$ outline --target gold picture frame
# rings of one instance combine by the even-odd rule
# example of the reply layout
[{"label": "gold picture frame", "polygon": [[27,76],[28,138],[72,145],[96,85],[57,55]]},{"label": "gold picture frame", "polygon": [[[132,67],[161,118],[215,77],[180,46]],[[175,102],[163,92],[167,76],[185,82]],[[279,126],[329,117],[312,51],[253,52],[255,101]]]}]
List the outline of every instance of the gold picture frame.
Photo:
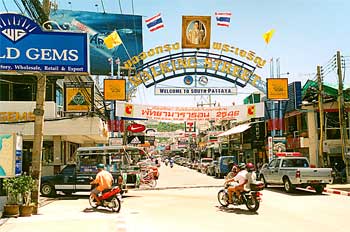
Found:
[{"label": "gold picture frame", "polygon": [[211,25],[211,16],[182,16],[182,48],[194,48],[198,49],[202,48],[209,49],[210,47]]}]

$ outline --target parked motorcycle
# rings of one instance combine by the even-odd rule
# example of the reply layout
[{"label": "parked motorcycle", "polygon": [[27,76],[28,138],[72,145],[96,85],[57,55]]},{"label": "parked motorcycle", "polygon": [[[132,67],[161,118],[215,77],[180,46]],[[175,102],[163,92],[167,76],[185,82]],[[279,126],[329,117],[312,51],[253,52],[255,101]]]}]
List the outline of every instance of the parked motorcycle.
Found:
[{"label": "parked motorcycle", "polygon": [[105,190],[101,193],[103,194],[99,194],[98,199],[100,200],[101,204],[99,205],[97,205],[95,200],[93,196],[90,193],[89,199],[89,203],[92,208],[96,208],[100,206],[112,209],[112,211],[117,212],[119,212],[121,208],[121,189],[117,186],[109,190]]},{"label": "parked motorcycle", "polygon": [[[251,184],[251,191],[245,191],[241,192],[241,199],[239,199],[234,193],[232,198],[233,202],[232,204],[235,205],[246,205],[249,211],[255,212],[259,209],[262,193],[259,191],[263,190],[264,186],[263,182],[258,181],[256,184]],[[225,207],[229,206],[229,202],[228,189],[229,185],[225,185],[224,188],[219,191],[217,196],[220,204]]]}]

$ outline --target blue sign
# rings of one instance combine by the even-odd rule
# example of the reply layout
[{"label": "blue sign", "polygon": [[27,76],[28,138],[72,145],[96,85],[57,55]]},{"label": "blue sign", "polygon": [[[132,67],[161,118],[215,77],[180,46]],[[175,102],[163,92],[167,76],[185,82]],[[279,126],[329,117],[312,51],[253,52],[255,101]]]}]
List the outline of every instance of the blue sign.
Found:
[{"label": "blue sign", "polygon": [[22,15],[10,13],[0,14],[0,71],[7,71],[43,72],[52,73],[89,73],[89,60],[88,39],[86,33],[58,32],[50,32],[42,31],[40,26],[29,18]]},{"label": "blue sign", "polygon": [[22,159],[23,155],[22,150],[16,150],[15,166],[15,175],[21,175],[22,173]]},{"label": "blue sign", "polygon": [[184,79],[184,83],[187,85],[191,85],[193,82],[193,77],[188,75],[189,76],[185,76]]}]

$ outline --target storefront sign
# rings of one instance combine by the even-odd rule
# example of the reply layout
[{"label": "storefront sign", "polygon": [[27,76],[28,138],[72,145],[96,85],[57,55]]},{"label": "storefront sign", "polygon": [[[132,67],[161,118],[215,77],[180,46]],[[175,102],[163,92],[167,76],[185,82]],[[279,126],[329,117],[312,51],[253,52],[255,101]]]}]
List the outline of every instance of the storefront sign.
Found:
[{"label": "storefront sign", "polygon": [[121,101],[126,100],[126,80],[124,79],[104,79],[104,100],[109,101],[115,100],[119,100]]},{"label": "storefront sign", "polygon": [[288,100],[288,78],[267,78],[267,98],[270,100]]},{"label": "storefront sign", "polygon": [[94,94],[94,83],[92,82],[74,82],[68,83],[70,82],[65,82],[64,87],[65,111],[70,112],[86,112],[91,111],[93,110]]},{"label": "storefront sign", "polygon": [[28,121],[33,121],[35,120],[35,116],[33,112],[0,112],[0,122],[11,122]]},{"label": "storefront sign", "polygon": [[127,137],[128,143],[129,144],[136,145],[140,144],[144,144],[145,142],[145,136],[129,136]]},{"label": "storefront sign", "polygon": [[129,131],[133,133],[136,133],[143,132],[145,129],[146,128],[145,125],[134,123],[132,124],[127,127],[127,131]]},{"label": "storefront sign", "polygon": [[7,71],[41,72],[54,73],[70,73],[89,74],[89,58],[88,39],[86,33],[60,32],[50,32],[42,31],[40,26],[28,17],[19,14],[9,13],[0,14],[0,42],[1,46],[0,51],[0,71]]},{"label": "storefront sign", "polygon": [[151,119],[155,120],[178,121],[197,121],[220,120],[236,120],[236,122],[246,121],[252,118],[257,118],[264,117],[264,103],[259,103],[247,105],[228,106],[222,107],[178,107],[156,106],[143,105],[133,104],[121,102],[117,102],[116,112],[116,116],[125,117],[130,117]]},{"label": "storefront sign", "polygon": [[222,87],[195,88],[191,88],[173,87],[174,88],[168,87],[155,87],[155,95],[206,95],[237,95],[237,89],[236,87],[232,87],[228,88]]}]

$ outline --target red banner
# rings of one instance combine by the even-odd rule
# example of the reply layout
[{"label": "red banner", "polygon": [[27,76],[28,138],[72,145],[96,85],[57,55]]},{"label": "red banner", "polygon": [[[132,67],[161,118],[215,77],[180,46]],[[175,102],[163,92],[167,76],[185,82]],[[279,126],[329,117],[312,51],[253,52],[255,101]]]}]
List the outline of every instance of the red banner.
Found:
[{"label": "red banner", "polygon": [[108,128],[109,132],[124,132],[124,120],[109,120],[108,123]]}]

